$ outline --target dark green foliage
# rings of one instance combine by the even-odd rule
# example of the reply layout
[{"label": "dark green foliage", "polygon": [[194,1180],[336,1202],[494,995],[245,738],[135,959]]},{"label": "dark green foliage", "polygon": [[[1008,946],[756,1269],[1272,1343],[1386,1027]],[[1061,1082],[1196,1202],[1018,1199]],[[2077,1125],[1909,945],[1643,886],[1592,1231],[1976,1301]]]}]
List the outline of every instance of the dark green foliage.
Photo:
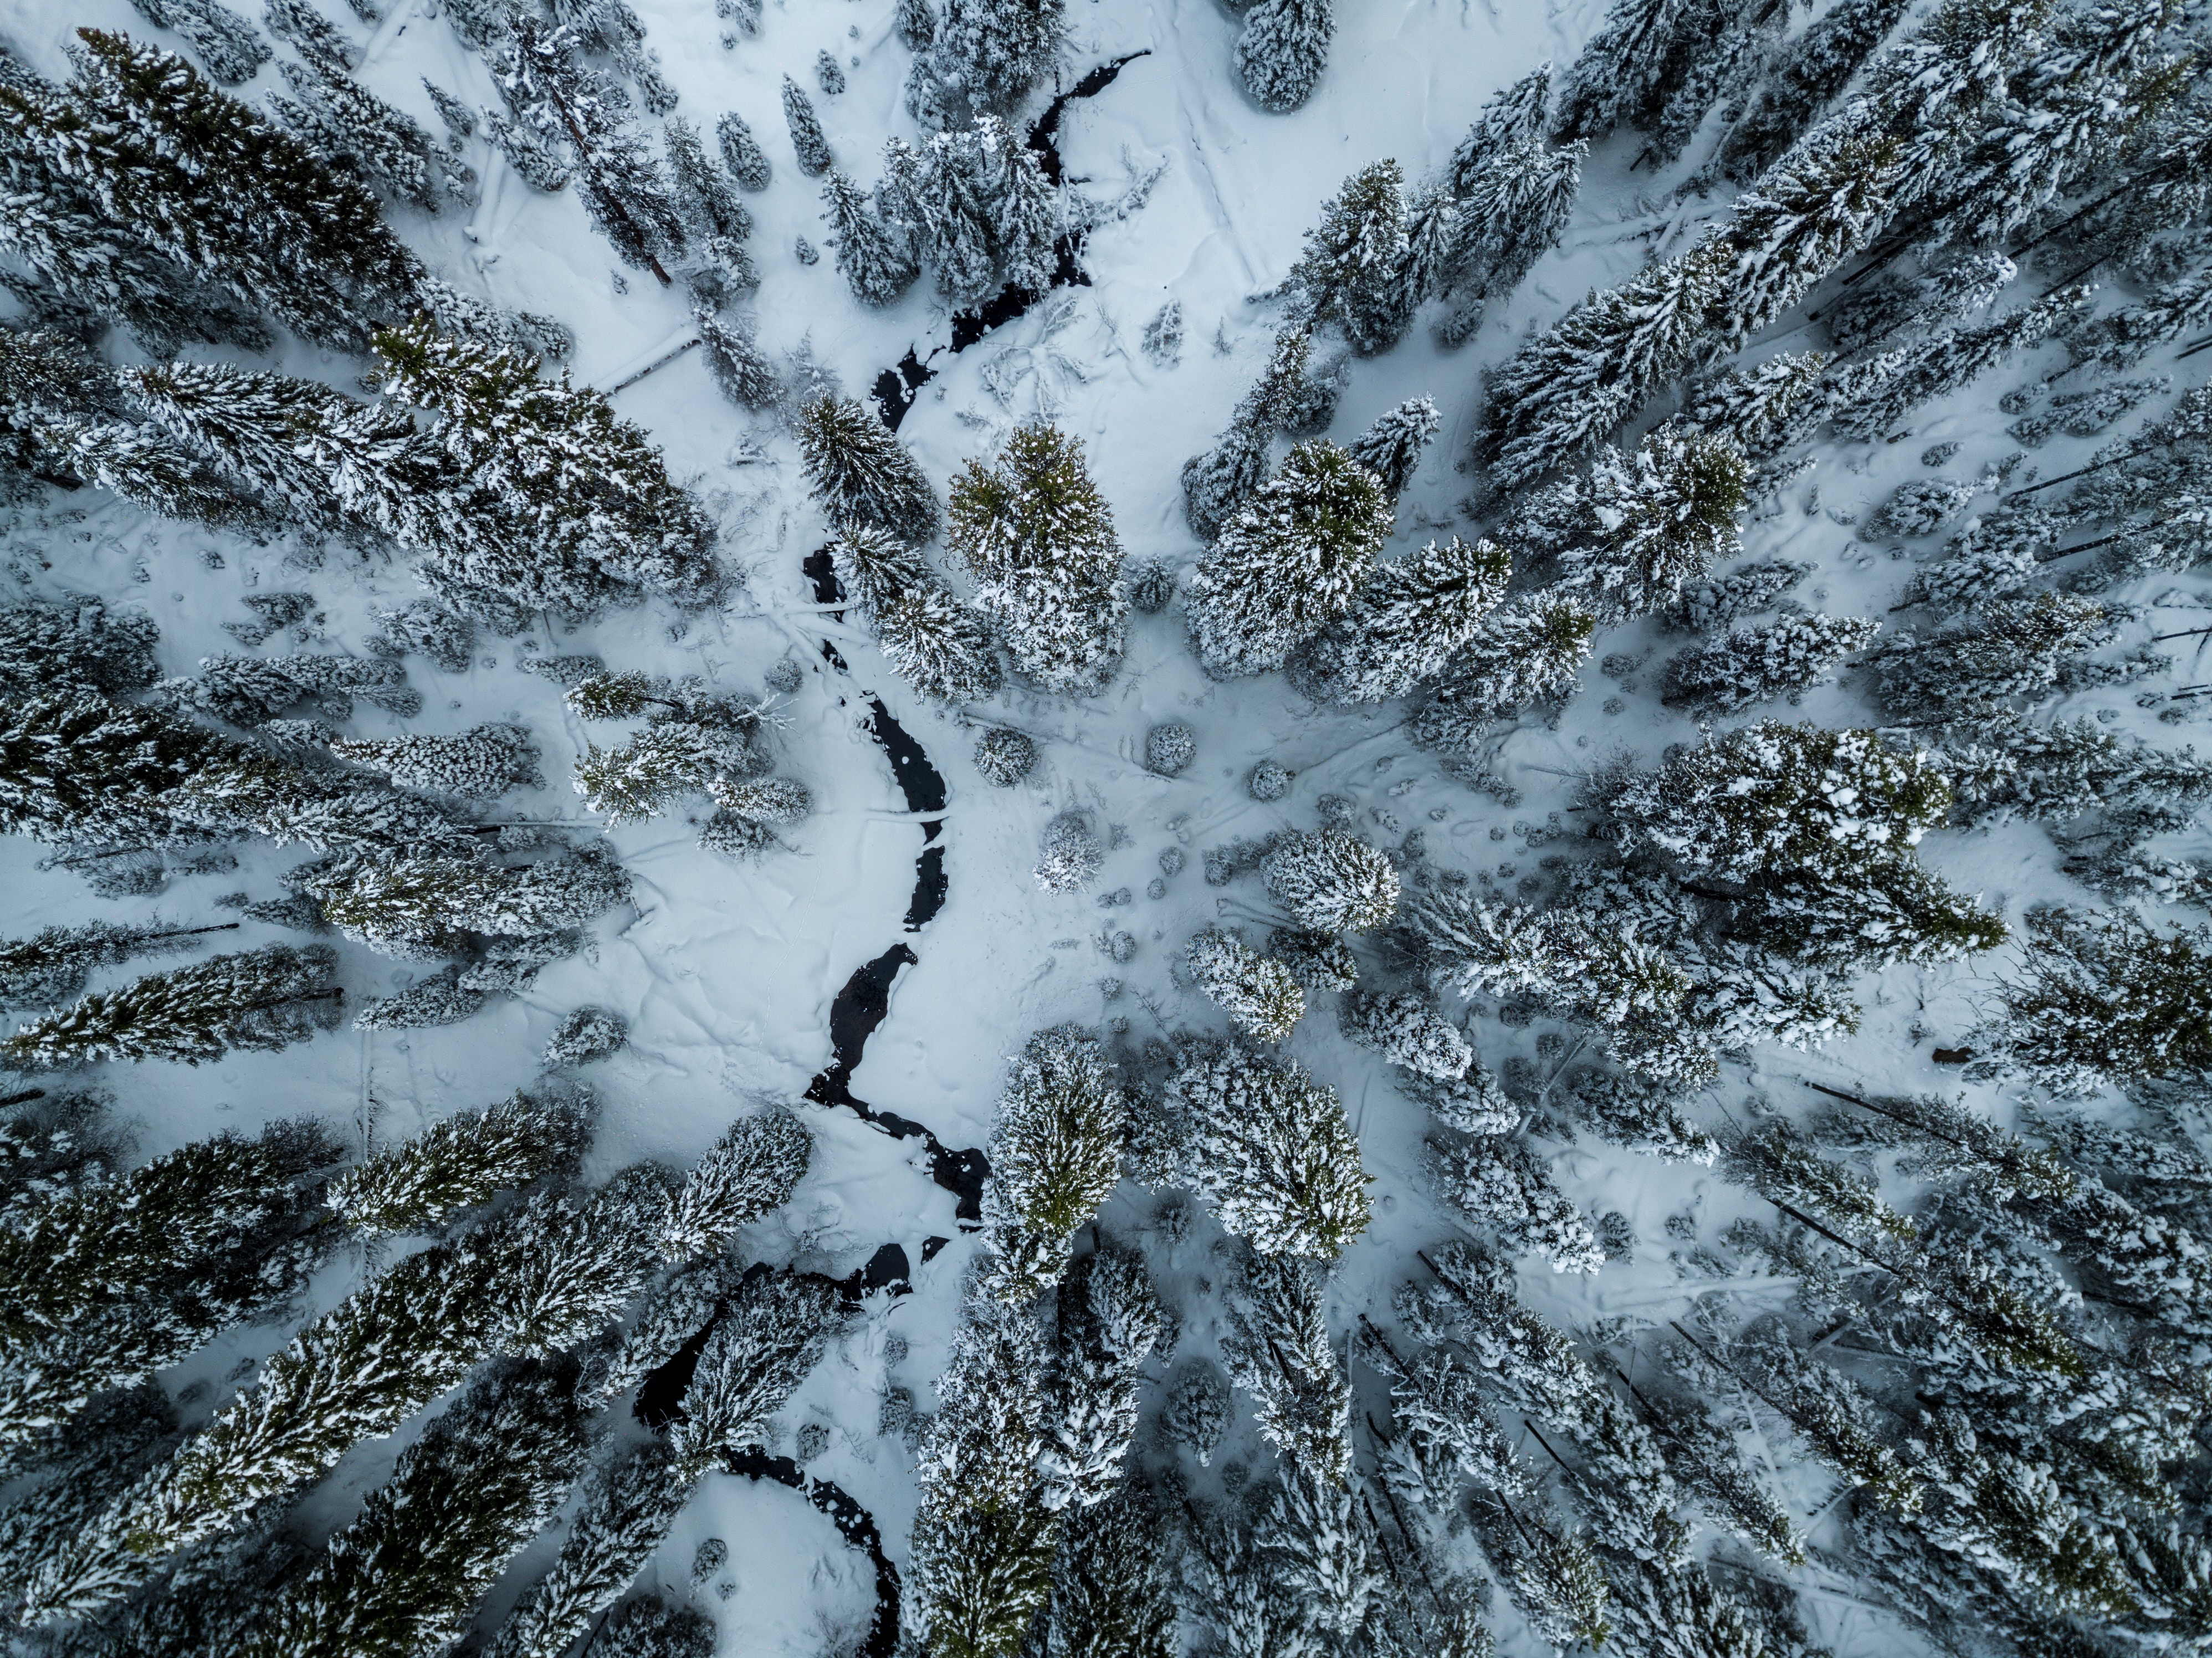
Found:
[{"label": "dark green foliage", "polygon": [[0,1044],[0,1060],[20,1068],[33,1069],[111,1059],[211,1061],[234,1049],[270,1052],[308,1038],[331,1022],[341,992],[332,985],[337,954],[327,947],[273,944],[141,979],[121,989],[89,994],[74,1006],[32,1023]]}]

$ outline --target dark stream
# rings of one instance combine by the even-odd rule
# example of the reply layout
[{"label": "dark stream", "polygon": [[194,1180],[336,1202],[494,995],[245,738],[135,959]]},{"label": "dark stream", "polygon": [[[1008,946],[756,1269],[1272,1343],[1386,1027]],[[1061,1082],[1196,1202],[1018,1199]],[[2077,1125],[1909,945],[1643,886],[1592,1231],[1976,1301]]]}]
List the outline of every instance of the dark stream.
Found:
[{"label": "dark stream", "polygon": [[[1054,287],[1091,285],[1081,263],[1083,232],[1072,230],[1055,240],[1055,269],[1042,290],[1008,284],[981,305],[954,313],[950,342],[933,348],[926,358],[911,347],[898,364],[880,373],[871,390],[886,427],[896,432],[919,391],[938,372],[928,366],[940,353],[959,354],[1001,325],[1023,315]],[[1025,145],[1038,155],[1042,172],[1056,187],[1064,182],[1064,167],[1056,145],[1060,125],[1066,106],[1073,100],[1092,97],[1110,86],[1126,64],[1150,52],[1139,51],[1094,67],[1067,90],[1056,96],[1029,131]]]}]

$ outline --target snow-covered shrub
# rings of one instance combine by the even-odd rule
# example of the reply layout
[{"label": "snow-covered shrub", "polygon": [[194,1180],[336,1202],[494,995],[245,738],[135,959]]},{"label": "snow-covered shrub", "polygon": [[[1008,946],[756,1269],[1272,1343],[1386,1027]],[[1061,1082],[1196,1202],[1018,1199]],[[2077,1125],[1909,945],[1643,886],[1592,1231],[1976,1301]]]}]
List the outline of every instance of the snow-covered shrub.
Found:
[{"label": "snow-covered shrub", "polygon": [[1258,954],[1234,935],[1210,927],[1194,937],[1187,949],[1186,961],[1197,987],[1227,1011],[1240,1029],[1262,1040],[1278,1042],[1287,1036],[1304,1011],[1304,993],[1285,964]]},{"label": "snow-covered shrub", "polygon": [[773,829],[759,821],[735,812],[718,810],[702,827],[698,843],[702,847],[742,861],[760,855],[778,844]]},{"label": "snow-covered shrub", "polygon": [[574,1010],[559,1023],[544,1051],[544,1063],[550,1067],[586,1064],[623,1048],[628,1039],[628,1023],[622,1016],[601,1007],[585,1006]]},{"label": "snow-covered shrub", "polygon": [[1265,870],[1268,890],[1304,926],[1331,932],[1369,931],[1385,925],[1395,912],[1400,890],[1399,876],[1379,851],[1352,835],[1325,829],[1316,833],[1291,835],[1266,859]]},{"label": "snow-covered shrub", "polygon": [[538,750],[526,728],[502,724],[485,724],[455,736],[408,735],[388,738],[336,738],[330,743],[330,751],[343,761],[384,775],[400,786],[489,799],[515,786],[542,786]]},{"label": "snow-covered shrub", "polygon": [[1184,1447],[1192,1452],[1201,1467],[1209,1466],[1210,1457],[1225,1436],[1231,1416],[1231,1391],[1217,1364],[1204,1357],[1194,1357],[1180,1364],[1172,1376],[1159,1420],[1162,1435],[1170,1444]]},{"label": "snow-covered shrub", "polygon": [[1421,1075],[1449,1080],[1463,1075],[1474,1055],[1462,1033],[1431,1004],[1418,994],[1353,991],[1344,998],[1340,1008],[1340,1027],[1347,1039]]},{"label": "snow-covered shrub", "polygon": [[1267,954],[1283,964],[1295,981],[1310,993],[1348,989],[1358,978],[1357,961],[1350,947],[1329,932],[1285,926],[1275,930],[1269,938]]},{"label": "snow-covered shrub", "polygon": [[995,786],[1010,787],[1029,774],[1036,762],[1036,748],[1031,739],[1022,732],[1006,728],[994,728],[986,731],[974,747],[974,763],[987,780]]},{"label": "snow-covered shrub", "polygon": [[811,805],[811,791],[799,780],[780,776],[734,778],[724,776],[712,780],[708,792],[722,810],[764,824],[782,825],[799,822],[810,813]]},{"label": "snow-covered shrub", "polygon": [[1081,815],[1067,812],[1054,818],[1048,826],[1043,837],[1042,859],[1033,872],[1041,890],[1055,892],[1079,890],[1091,883],[1103,862],[1103,853],[1097,837]]},{"label": "snow-covered shrub", "polygon": [[1280,799],[1287,793],[1295,774],[1270,757],[1261,761],[1254,767],[1248,778],[1248,792],[1252,799],[1263,802],[1271,802]]},{"label": "snow-covered shrub", "polygon": [[1127,580],[1127,597],[1132,606],[1143,614],[1156,614],[1164,610],[1173,599],[1176,586],[1173,567],[1163,559],[1152,559],[1139,563],[1131,568]]},{"label": "snow-covered shrub", "polygon": [[1870,515],[1860,531],[1861,538],[1871,541],[1893,537],[1913,538],[1931,535],[1956,519],[1983,489],[1976,483],[1948,480],[1912,480],[1903,484]]},{"label": "snow-covered shrub", "polygon": [[1510,1134],[1520,1127],[1526,1114],[1506,1096],[1491,1073],[1478,1061],[1471,1061],[1464,1072],[1457,1078],[1437,1078],[1411,1072],[1400,1079],[1401,1090],[1428,1108],[1446,1127],[1471,1136]]},{"label": "snow-covered shrub", "polygon": [[1177,722],[1167,722],[1149,728],[1146,740],[1146,762],[1147,768],[1158,775],[1173,777],[1186,770],[1196,755],[1196,737],[1188,726]]}]

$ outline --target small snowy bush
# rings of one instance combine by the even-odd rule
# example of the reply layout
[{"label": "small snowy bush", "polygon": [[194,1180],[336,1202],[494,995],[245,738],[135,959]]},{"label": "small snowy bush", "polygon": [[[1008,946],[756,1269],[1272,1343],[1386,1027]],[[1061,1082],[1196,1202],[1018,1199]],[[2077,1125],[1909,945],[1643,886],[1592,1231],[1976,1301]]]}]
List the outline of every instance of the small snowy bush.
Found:
[{"label": "small snowy bush", "polygon": [[1287,792],[1295,774],[1271,758],[1262,760],[1255,766],[1248,779],[1248,792],[1254,800],[1270,802],[1281,799]]},{"label": "small snowy bush", "polygon": [[1133,608],[1145,614],[1155,614],[1165,609],[1173,598],[1176,585],[1173,569],[1165,561],[1155,559],[1139,563],[1131,572],[1127,584],[1128,598]]},{"label": "small snowy bush", "polygon": [[1036,748],[1030,738],[1020,732],[1002,728],[988,730],[975,745],[974,763],[987,780],[995,786],[1010,787],[1029,774],[1036,762]]},{"label": "small snowy bush", "polygon": [[556,1029],[544,1050],[544,1061],[548,1066],[581,1065],[611,1054],[625,1044],[628,1035],[627,1023],[621,1016],[603,1008],[586,1006],[573,1011]]},{"label": "small snowy bush", "polygon": [[1172,777],[1179,774],[1189,766],[1196,753],[1196,738],[1190,727],[1176,721],[1153,726],[1148,732],[1146,741],[1146,762],[1147,768],[1158,774]]},{"label": "small snowy bush", "polygon": [[1103,851],[1095,835],[1081,816],[1069,812],[1054,818],[1044,832],[1042,859],[1033,872],[1040,889],[1053,892],[1076,890],[1088,885],[1097,874],[1103,862]]},{"label": "small snowy bush", "polygon": [[1225,1436],[1231,1413],[1231,1395],[1228,1384],[1215,1363],[1203,1357],[1192,1358],[1178,1367],[1170,1382],[1160,1418],[1161,1433],[1167,1442],[1190,1449],[1201,1467],[1209,1466],[1210,1457]]}]

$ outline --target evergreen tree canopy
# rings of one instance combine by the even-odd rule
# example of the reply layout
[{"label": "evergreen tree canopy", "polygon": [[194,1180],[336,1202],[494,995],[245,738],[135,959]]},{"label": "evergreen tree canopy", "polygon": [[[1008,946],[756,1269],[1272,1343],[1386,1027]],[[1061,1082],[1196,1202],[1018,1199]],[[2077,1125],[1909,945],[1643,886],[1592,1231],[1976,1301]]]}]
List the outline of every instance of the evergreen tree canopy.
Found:
[{"label": "evergreen tree canopy", "polygon": [[1357,1238],[1367,1224],[1367,1199],[1358,1149],[1335,1094],[1295,1065],[1272,1066],[1232,1042],[1190,1048],[1168,1085],[1170,1102],[1188,1125],[1179,1170],[1228,1230],[1246,1238],[1263,1254],[1285,1254],[1330,1260]]},{"label": "evergreen tree canopy", "polygon": [[832,522],[872,525],[919,546],[936,537],[940,510],[934,492],[911,455],[872,413],[856,400],[824,396],[804,405],[798,418],[798,437],[801,459],[811,491]]}]

